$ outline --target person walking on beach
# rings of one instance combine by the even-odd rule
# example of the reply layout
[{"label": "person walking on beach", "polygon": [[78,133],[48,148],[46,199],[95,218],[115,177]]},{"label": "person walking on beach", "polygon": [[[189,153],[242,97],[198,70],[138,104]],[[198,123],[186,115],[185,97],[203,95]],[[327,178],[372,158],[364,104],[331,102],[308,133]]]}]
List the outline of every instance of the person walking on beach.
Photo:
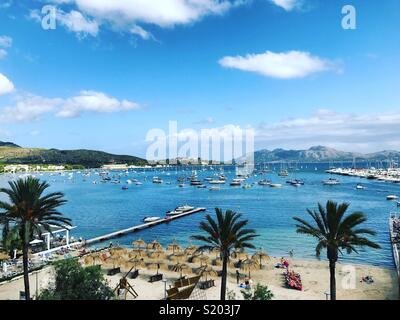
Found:
[{"label": "person walking on beach", "polygon": [[236,273],[237,283],[239,286],[240,280],[240,274],[238,270],[236,270]]}]

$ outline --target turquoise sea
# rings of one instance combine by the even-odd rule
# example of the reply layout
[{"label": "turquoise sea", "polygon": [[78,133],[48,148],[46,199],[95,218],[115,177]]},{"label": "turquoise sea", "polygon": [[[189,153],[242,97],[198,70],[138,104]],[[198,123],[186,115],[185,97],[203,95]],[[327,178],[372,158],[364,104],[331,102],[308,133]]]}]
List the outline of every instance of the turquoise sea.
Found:
[{"label": "turquoise sea", "polygon": [[[295,258],[315,258],[314,240],[302,235],[296,235],[293,216],[306,217],[306,209],[316,207],[318,201],[324,203],[329,199],[341,202],[349,202],[351,211],[364,211],[368,218],[367,226],[377,231],[375,239],[381,246],[380,250],[364,249],[357,254],[345,255],[342,259],[351,262],[382,266],[393,267],[393,261],[389,237],[388,224],[389,212],[397,210],[394,203],[386,200],[386,196],[390,194],[400,195],[400,185],[351,177],[337,177],[342,183],[336,186],[324,186],[321,181],[330,177],[324,171],[329,165],[299,165],[297,170],[290,170],[290,177],[280,177],[274,172],[250,178],[247,183],[257,182],[262,179],[269,179],[284,186],[280,189],[256,185],[249,189],[224,185],[217,192],[193,187],[186,183],[186,187],[179,188],[176,177],[190,176],[193,168],[184,170],[180,169],[132,170],[125,172],[111,171],[110,176],[121,174],[121,184],[100,183],[101,178],[92,171],[90,175],[86,177],[77,172],[61,174],[44,173],[36,176],[51,183],[51,191],[61,191],[65,193],[68,202],[62,209],[63,213],[72,219],[77,228],[72,232],[75,237],[91,238],[139,224],[145,216],[164,216],[166,211],[171,210],[180,205],[187,204],[198,207],[206,207],[208,213],[214,214],[214,208],[231,209],[241,212],[260,236],[255,241],[256,247],[261,247],[273,256],[283,256],[293,249]],[[198,225],[206,213],[200,213],[113,240],[113,244],[128,245],[139,237],[147,241],[156,239],[165,245],[175,239],[183,245],[187,244],[190,236],[199,232]],[[285,183],[290,178],[304,179],[305,185],[297,188]],[[0,174],[0,187],[6,186],[8,180],[18,177],[18,175]],[[200,181],[220,171],[199,170],[197,171]],[[131,184],[128,190],[121,190],[127,179],[136,179],[143,183],[139,186]],[[228,182],[236,176],[233,168],[223,170]],[[152,179],[156,175],[164,180],[163,184],[153,184]],[[355,190],[356,183],[363,183],[365,190]],[[270,168],[279,172],[278,166]],[[5,200],[1,194],[0,199]]]}]

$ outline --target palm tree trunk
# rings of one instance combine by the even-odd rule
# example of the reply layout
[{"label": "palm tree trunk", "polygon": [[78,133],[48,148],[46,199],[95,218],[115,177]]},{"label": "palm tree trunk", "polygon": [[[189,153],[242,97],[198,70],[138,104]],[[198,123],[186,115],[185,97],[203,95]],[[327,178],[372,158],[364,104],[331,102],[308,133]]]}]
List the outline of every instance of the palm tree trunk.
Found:
[{"label": "palm tree trunk", "polygon": [[29,286],[29,255],[28,257],[29,251],[29,238],[30,240],[29,231],[29,226],[28,222],[25,222],[22,226],[23,230],[22,231],[23,235],[22,240],[23,238],[22,253],[22,259],[24,271],[24,276],[25,296],[26,300],[30,300],[31,298],[31,294]]},{"label": "palm tree trunk", "polygon": [[224,251],[223,256],[222,272],[221,285],[221,300],[224,301],[226,296],[227,278],[227,266],[229,253],[225,252]]},{"label": "palm tree trunk", "polygon": [[335,261],[330,260],[332,261],[329,262],[330,276],[330,290],[331,300],[336,300],[336,286],[335,269]]},{"label": "palm tree trunk", "polygon": [[30,300],[30,295],[29,274],[29,259],[28,255],[29,251],[29,229],[27,221],[23,226],[23,231],[24,235],[23,240],[23,262],[24,282],[26,300]]}]

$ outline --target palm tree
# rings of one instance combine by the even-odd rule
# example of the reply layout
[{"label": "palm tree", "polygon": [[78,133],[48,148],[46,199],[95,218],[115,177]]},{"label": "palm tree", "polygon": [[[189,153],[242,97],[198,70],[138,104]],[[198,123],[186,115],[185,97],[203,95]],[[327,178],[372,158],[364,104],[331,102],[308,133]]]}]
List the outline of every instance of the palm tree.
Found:
[{"label": "palm tree", "polygon": [[342,254],[342,250],[346,250],[347,254],[353,252],[358,253],[356,247],[369,247],[379,249],[379,245],[369,240],[365,235],[375,235],[376,233],[372,230],[360,227],[367,220],[365,214],[361,212],[354,212],[345,216],[345,214],[349,206],[348,202],[338,205],[336,202],[328,201],[325,208],[320,204],[318,204],[318,212],[307,209],[307,212],[312,218],[314,222],[310,223],[298,217],[292,218],[297,221],[297,233],[309,235],[317,239],[318,243],[315,249],[317,257],[320,257],[322,249],[327,249],[327,257],[329,261],[330,277],[330,286],[331,300],[336,300],[336,287],[335,268],[339,253]]},{"label": "palm tree", "polygon": [[254,230],[245,228],[248,224],[248,220],[240,220],[241,215],[230,210],[226,210],[225,215],[220,208],[215,209],[217,220],[214,220],[209,214],[206,217],[207,222],[200,222],[200,229],[206,232],[207,236],[201,235],[192,236],[192,239],[198,240],[205,243],[205,245],[199,247],[196,251],[219,249],[223,261],[222,266],[221,295],[221,300],[225,300],[226,293],[227,273],[227,265],[231,250],[236,249],[255,248],[250,242],[257,236]]},{"label": "palm tree", "polygon": [[57,208],[67,202],[63,198],[65,194],[58,192],[44,195],[44,192],[49,188],[49,184],[28,176],[28,178],[9,182],[9,188],[0,188],[0,193],[5,193],[9,199],[9,203],[0,201],[0,207],[2,219],[11,223],[18,227],[23,246],[23,260],[24,282],[26,299],[30,300],[29,275],[28,256],[29,244],[35,233],[39,235],[43,229],[52,233],[51,226],[64,227],[71,224],[69,218],[64,218]]}]

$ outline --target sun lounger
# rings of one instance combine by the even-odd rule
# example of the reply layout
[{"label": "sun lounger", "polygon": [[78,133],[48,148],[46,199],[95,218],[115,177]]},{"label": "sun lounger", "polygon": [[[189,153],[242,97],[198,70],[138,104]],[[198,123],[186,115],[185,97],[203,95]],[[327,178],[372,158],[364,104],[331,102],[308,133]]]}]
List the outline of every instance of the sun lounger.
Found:
[{"label": "sun lounger", "polygon": [[115,268],[111,269],[110,269],[107,274],[107,275],[112,276],[120,273],[121,272],[120,267]]},{"label": "sun lounger", "polygon": [[200,289],[205,290],[215,286],[215,281],[213,280],[206,280],[208,281],[203,281],[199,283],[199,285]]},{"label": "sun lounger", "polygon": [[150,283],[160,281],[163,279],[163,274],[158,274],[150,276],[149,282],[152,282]]},{"label": "sun lounger", "polygon": [[134,270],[136,271],[131,272],[130,277],[132,279],[136,279],[139,275],[139,270]]}]

